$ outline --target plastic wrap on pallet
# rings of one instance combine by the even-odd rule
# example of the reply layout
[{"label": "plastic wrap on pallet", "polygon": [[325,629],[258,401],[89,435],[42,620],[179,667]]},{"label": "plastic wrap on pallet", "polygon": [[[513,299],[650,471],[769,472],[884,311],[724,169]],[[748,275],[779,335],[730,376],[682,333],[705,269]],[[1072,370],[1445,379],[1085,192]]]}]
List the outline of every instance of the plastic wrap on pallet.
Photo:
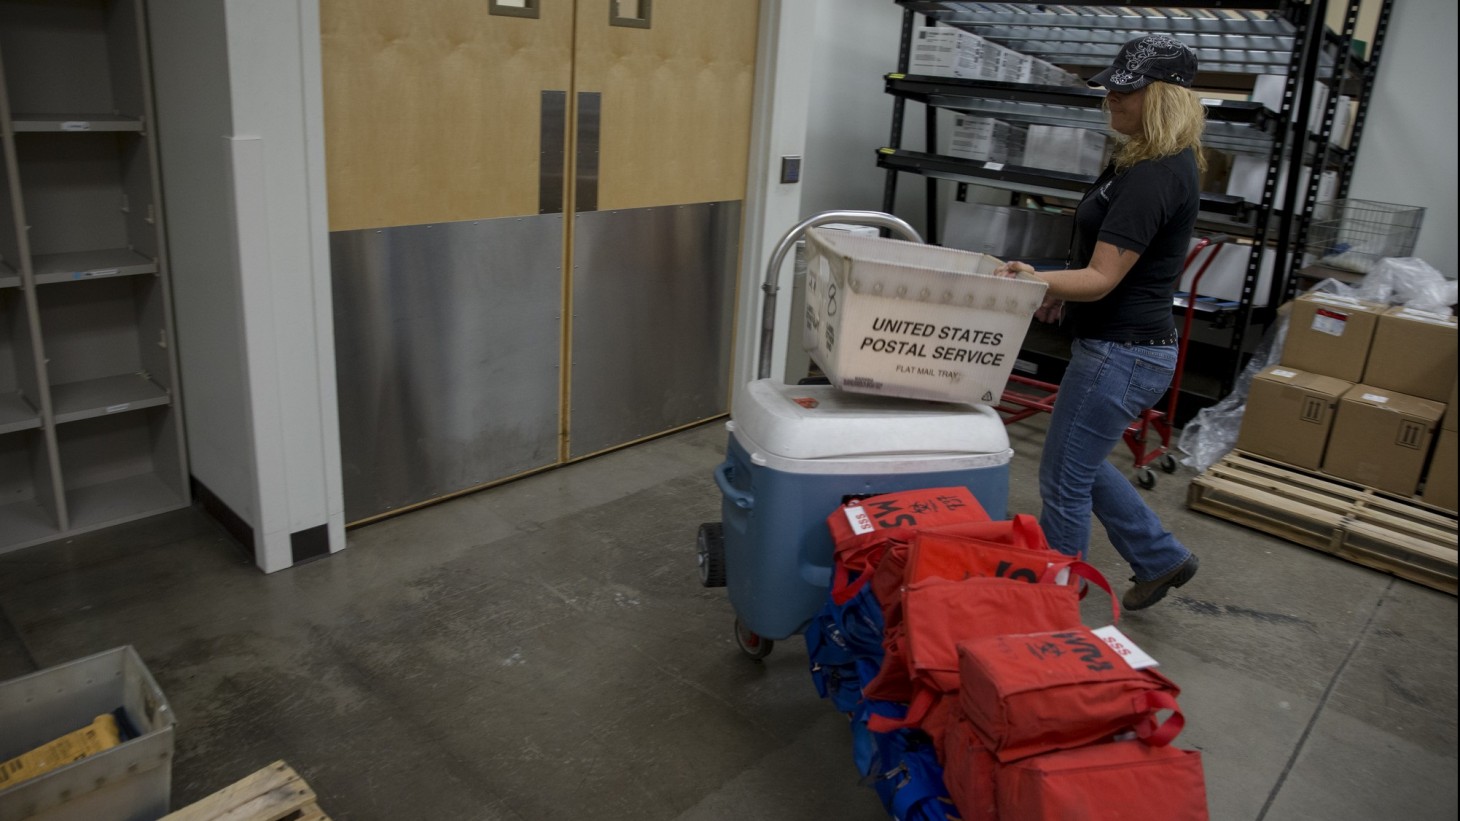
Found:
[{"label": "plastic wrap on pallet", "polygon": [[1446,277],[1419,257],[1392,257],[1381,259],[1370,272],[1355,286],[1352,295],[1356,298],[1399,305],[1417,310],[1448,314],[1457,301],[1457,281]]}]

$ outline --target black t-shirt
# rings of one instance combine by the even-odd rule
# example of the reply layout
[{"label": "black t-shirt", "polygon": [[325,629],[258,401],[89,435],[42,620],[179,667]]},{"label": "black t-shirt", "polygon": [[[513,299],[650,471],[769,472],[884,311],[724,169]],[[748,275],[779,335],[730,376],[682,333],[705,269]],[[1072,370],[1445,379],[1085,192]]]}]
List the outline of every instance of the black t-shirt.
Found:
[{"label": "black t-shirt", "polygon": [[1124,342],[1158,339],[1174,335],[1172,300],[1199,210],[1200,191],[1194,150],[1189,149],[1177,155],[1140,162],[1118,173],[1109,165],[1076,209],[1070,266],[1079,269],[1089,264],[1097,240],[1141,254],[1137,261],[1115,289],[1098,301],[1066,304],[1066,326],[1078,337]]}]

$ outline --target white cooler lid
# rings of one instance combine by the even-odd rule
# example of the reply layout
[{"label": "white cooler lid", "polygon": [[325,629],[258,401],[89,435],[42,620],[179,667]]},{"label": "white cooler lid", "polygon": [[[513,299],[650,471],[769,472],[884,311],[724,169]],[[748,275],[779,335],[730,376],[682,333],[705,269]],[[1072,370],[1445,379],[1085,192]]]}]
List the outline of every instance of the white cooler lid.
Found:
[{"label": "white cooler lid", "polygon": [[751,382],[736,394],[731,412],[735,434],[769,455],[792,459],[839,459],[865,457],[954,456],[1009,453],[1009,439],[1001,417],[990,407],[847,393],[825,385],[795,386],[764,379]]}]

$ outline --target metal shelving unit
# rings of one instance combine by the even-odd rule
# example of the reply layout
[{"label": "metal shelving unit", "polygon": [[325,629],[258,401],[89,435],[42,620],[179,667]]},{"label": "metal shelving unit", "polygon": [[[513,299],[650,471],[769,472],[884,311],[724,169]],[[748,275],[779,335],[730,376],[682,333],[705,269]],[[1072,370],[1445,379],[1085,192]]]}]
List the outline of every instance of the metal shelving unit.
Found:
[{"label": "metal shelving unit", "polygon": [[[1323,167],[1351,169],[1353,153],[1328,145],[1338,93],[1331,93],[1325,115],[1312,140],[1295,138],[1308,132],[1315,83],[1338,83],[1359,61],[1347,54],[1353,26],[1337,38],[1323,26],[1328,0],[1240,0],[1234,3],[1172,3],[1156,8],[1101,4],[1064,5],[898,0],[904,11],[898,70],[887,76],[885,89],[895,100],[889,145],[878,150],[877,163],[888,172],[883,210],[893,210],[899,174],[913,173],[926,177],[930,241],[937,241],[939,180],[974,184],[1073,203],[1095,178],[1020,166],[964,160],[940,155],[937,144],[939,110],[1016,122],[1103,130],[1101,91],[909,74],[910,51],[916,15],[979,35],[998,44],[1087,76],[1108,65],[1121,44],[1138,35],[1160,32],[1175,34],[1198,51],[1201,67],[1198,92],[1251,92],[1258,74],[1285,76],[1281,105],[1274,111],[1258,103],[1207,97],[1208,127],[1203,142],[1211,148],[1259,157],[1267,168],[1260,197],[1250,200],[1228,195],[1203,193],[1199,228],[1241,237],[1250,249],[1240,300],[1198,300],[1202,348],[1190,362],[1215,373],[1209,400],[1229,391],[1254,340],[1247,334],[1251,325],[1268,322],[1290,283],[1289,271],[1299,229],[1293,214],[1310,211]],[[921,152],[901,145],[907,102],[925,104],[927,144]],[[1258,293],[1265,265],[1271,266],[1271,283],[1266,293]],[[1315,169],[1303,191],[1299,180],[1303,163]],[[1280,201],[1303,203],[1299,209],[1273,207]],[[1349,2],[1351,22],[1359,2]]]},{"label": "metal shelving unit", "polygon": [[[1312,167],[1338,171],[1338,183],[1332,199],[1346,199],[1366,119],[1367,101],[1373,91],[1380,57],[1387,33],[1394,0],[1381,0],[1375,30],[1367,59],[1358,58],[1352,51],[1358,15],[1358,3],[1350,3],[1347,8],[1341,33],[1327,32],[1325,45],[1349,58],[1338,63],[1334,75],[1324,78],[1330,89],[1323,115],[1323,133],[1328,134],[1334,125],[1340,91],[1350,92],[1358,102],[1347,147],[1341,147],[1326,139],[1313,138],[1309,147],[1313,154]],[[1301,213],[1297,215],[1295,246],[1300,251],[1293,255],[1284,291],[1285,299],[1296,297],[1301,282],[1328,277],[1330,272],[1303,273],[1301,249],[1305,248],[1318,198],[1318,175],[1316,171],[1311,177]]]},{"label": "metal shelving unit", "polygon": [[65,3],[0,0],[0,253],[0,552],[186,506],[189,498],[163,234],[143,0],[70,0]]}]

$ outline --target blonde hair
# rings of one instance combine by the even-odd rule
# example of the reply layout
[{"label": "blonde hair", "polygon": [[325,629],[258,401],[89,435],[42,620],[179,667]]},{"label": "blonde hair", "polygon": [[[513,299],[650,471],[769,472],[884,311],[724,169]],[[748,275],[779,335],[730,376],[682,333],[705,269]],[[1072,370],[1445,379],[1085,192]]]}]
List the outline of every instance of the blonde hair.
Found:
[{"label": "blonde hair", "polygon": [[1118,143],[1115,155],[1116,168],[1126,169],[1141,161],[1176,155],[1189,148],[1194,150],[1199,170],[1205,171],[1206,164],[1200,139],[1205,127],[1205,109],[1197,95],[1189,89],[1169,83],[1157,81],[1147,85],[1143,101],[1142,133],[1136,136],[1116,135]]}]

